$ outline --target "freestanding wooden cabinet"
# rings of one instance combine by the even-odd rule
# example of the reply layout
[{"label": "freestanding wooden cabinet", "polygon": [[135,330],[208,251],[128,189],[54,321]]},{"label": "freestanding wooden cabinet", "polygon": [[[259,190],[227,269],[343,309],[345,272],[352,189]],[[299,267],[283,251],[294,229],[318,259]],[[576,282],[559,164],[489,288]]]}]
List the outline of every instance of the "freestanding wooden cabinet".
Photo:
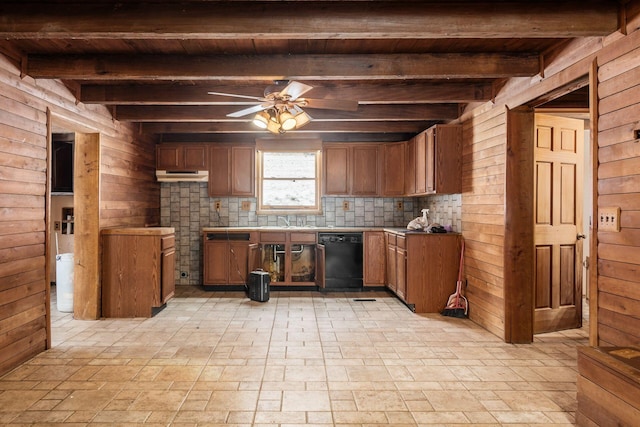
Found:
[{"label": "freestanding wooden cabinet", "polygon": [[102,230],[102,316],[123,318],[138,317],[151,317],[164,307],[166,303],[175,294],[175,238],[174,229],[170,227],[153,227],[151,228],[123,228]]},{"label": "freestanding wooden cabinet", "polygon": [[391,290],[413,310],[418,313],[437,313],[443,311],[449,296],[455,291],[459,261],[460,234],[454,233],[432,234],[418,232],[393,232],[387,231],[385,237],[387,244],[387,287]]}]

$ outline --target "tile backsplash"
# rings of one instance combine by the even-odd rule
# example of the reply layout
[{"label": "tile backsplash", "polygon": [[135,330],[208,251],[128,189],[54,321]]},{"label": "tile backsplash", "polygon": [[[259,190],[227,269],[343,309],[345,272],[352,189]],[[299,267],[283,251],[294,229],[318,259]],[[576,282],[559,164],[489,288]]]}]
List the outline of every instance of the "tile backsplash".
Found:
[{"label": "tile backsplash", "polygon": [[[203,227],[266,226],[285,225],[278,215],[256,215],[256,198],[223,197],[209,198],[206,183],[179,182],[181,183],[161,183],[161,225],[174,227],[176,232],[176,285],[202,285],[202,231]],[[453,231],[461,231],[461,198],[459,194],[412,198],[348,197],[322,197],[322,215],[286,215],[291,225],[350,227],[404,227],[410,221],[421,214],[421,209],[429,208],[429,221],[451,226]],[[242,210],[243,202],[249,202],[250,210]],[[343,210],[343,201],[349,201],[349,210]],[[221,204],[219,212],[215,209],[216,200]],[[402,202],[402,209],[398,209],[398,202]]]}]

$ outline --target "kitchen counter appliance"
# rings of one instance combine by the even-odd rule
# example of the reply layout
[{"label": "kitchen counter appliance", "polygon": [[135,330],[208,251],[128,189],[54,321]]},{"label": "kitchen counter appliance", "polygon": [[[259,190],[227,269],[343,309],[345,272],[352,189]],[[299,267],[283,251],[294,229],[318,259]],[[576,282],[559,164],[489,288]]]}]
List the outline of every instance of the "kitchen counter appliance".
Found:
[{"label": "kitchen counter appliance", "polygon": [[327,232],[318,233],[318,243],[324,245],[325,249],[325,290],[358,290],[363,288],[363,237],[362,233],[354,232],[345,233]]}]

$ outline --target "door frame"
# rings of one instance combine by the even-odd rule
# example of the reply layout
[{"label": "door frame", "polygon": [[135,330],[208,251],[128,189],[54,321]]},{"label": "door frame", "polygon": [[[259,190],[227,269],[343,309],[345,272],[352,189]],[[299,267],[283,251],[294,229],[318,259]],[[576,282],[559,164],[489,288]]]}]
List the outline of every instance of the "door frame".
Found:
[{"label": "door frame", "polygon": [[[97,320],[101,317],[100,280],[100,226],[99,222],[100,204],[100,133],[96,130],[72,117],[54,109],[47,109],[47,146],[48,158],[47,167],[46,212],[45,227],[46,231],[45,246],[45,272],[47,284],[51,282],[51,244],[47,237],[52,226],[51,221],[51,161],[52,133],[62,131],[76,133],[76,144],[74,144],[74,215],[76,219],[74,238],[74,318],[81,320]],[[52,340],[50,323],[51,319],[50,290],[48,291],[46,306],[47,328],[47,344],[50,349]]]},{"label": "door frame", "polygon": [[[532,343],[534,335],[534,291],[535,287],[534,260],[533,196],[534,192],[534,139],[535,107],[589,84],[589,105],[591,158],[593,198],[592,218],[596,218],[597,185],[595,185],[597,165],[597,66],[594,62],[586,75],[573,82],[558,88],[525,104],[511,109],[507,108],[506,131],[505,201],[504,268],[504,340],[509,343]],[[589,274],[590,343],[597,342],[597,309],[597,277],[596,262],[591,262]],[[590,259],[597,259],[597,228],[592,220],[592,230],[587,243],[590,247]]]}]

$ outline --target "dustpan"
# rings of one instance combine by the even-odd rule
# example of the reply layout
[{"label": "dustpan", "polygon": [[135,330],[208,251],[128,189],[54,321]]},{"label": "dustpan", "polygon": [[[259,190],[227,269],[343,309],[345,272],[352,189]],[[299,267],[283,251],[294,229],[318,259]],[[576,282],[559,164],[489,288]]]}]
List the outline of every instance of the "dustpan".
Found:
[{"label": "dustpan", "polygon": [[461,247],[461,252],[459,270],[458,279],[456,285],[456,291],[449,297],[446,305],[441,314],[446,316],[462,318],[467,317],[468,311],[468,301],[464,295],[462,295],[462,278],[464,255],[464,240],[462,240]]}]

